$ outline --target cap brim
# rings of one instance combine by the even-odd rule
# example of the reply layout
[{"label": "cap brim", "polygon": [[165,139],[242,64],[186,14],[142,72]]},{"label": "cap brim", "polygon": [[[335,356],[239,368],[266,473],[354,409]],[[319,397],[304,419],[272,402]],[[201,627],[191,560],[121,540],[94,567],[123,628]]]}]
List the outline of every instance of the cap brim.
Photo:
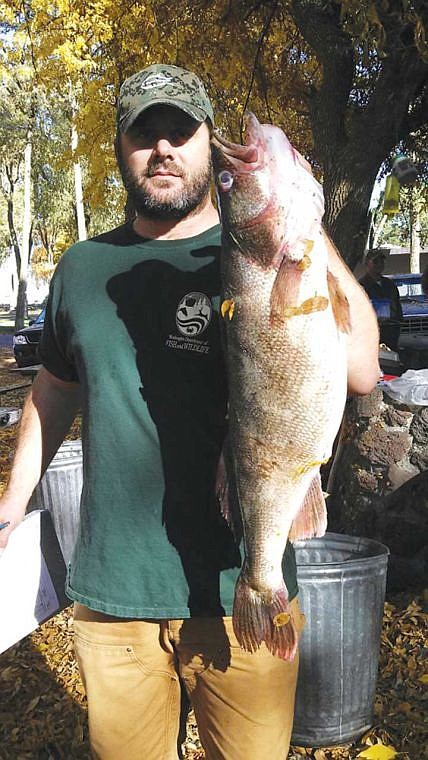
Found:
[{"label": "cap brim", "polygon": [[172,99],[155,99],[150,102],[135,108],[128,112],[119,122],[119,127],[122,133],[126,133],[132,125],[142,113],[149,109],[158,105],[165,105],[173,107],[183,111],[199,122],[204,122],[207,118],[211,120],[210,115],[204,110],[198,107],[183,101]]}]

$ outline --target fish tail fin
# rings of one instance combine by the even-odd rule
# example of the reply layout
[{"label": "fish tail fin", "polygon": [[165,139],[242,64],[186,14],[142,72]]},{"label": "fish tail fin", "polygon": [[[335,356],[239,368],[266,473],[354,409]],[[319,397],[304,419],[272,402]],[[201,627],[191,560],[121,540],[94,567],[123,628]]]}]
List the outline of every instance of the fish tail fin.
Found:
[{"label": "fish tail fin", "polygon": [[251,587],[241,573],[236,584],[233,614],[233,626],[236,637],[241,648],[252,653],[258,649],[263,641],[268,649],[273,655],[285,660],[293,660],[297,649],[297,633],[291,616],[288,595],[285,583],[278,589],[261,592]]},{"label": "fish tail fin", "polygon": [[311,482],[301,507],[294,519],[288,536],[290,541],[294,541],[323,536],[327,528],[327,514],[325,502],[325,498],[322,491],[320,474],[318,472]]}]

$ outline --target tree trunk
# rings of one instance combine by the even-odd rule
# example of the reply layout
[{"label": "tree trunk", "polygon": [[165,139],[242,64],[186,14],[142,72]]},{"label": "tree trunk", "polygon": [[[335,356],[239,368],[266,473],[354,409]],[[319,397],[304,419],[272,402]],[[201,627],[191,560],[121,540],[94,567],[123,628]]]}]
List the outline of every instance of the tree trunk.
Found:
[{"label": "tree trunk", "polygon": [[74,181],[77,225],[78,235],[78,240],[87,240],[87,235],[83,195],[83,188],[81,167],[80,162],[76,155],[78,144],[78,134],[75,122],[75,117],[77,109],[75,96],[72,83],[69,83],[71,111],[71,147],[74,158]]},{"label": "tree trunk", "polygon": [[11,185],[7,203],[8,213],[8,221],[10,241],[15,255],[16,268],[17,276],[19,277],[21,266],[21,252],[16,231],[14,220],[14,186]]},{"label": "tree trunk", "polygon": [[353,270],[362,257],[365,249],[371,220],[369,209],[370,200],[377,171],[368,167],[364,177],[353,167],[357,165],[358,148],[350,145],[348,149],[348,159],[340,164],[326,166],[324,178],[325,212],[323,223],[342,256]]},{"label": "tree trunk", "polygon": [[[306,96],[309,110],[314,142],[314,153],[323,170],[323,179],[326,208],[324,222],[327,230],[350,267],[354,268],[363,255],[369,227],[369,205],[374,182],[381,165],[398,143],[426,122],[424,92],[428,74],[428,65],[414,45],[412,27],[404,28],[400,18],[385,10],[384,27],[385,35],[383,57],[379,58],[379,71],[370,91],[359,87],[361,62],[359,50],[343,22],[341,15],[341,4],[322,0],[291,0],[291,14],[302,36],[315,53],[321,71],[319,84],[313,83]],[[406,31],[406,44],[397,45],[397,39],[403,39]],[[384,13],[377,5],[379,13]]]},{"label": "tree trunk", "polygon": [[[75,193],[76,211],[78,235],[78,240],[87,240],[87,235],[83,196],[83,189],[81,168],[79,160],[75,160],[74,165],[74,177]],[[77,132],[73,124],[72,129],[72,149],[76,151],[78,140]]]},{"label": "tree trunk", "polygon": [[[410,273],[420,273],[420,254],[421,250],[420,235],[420,216],[417,202],[415,205],[412,198],[410,213]],[[413,197],[413,188],[412,190],[412,195]]]},{"label": "tree trunk", "polygon": [[376,227],[375,226],[372,242],[371,248],[377,248],[378,246],[380,236],[383,229],[388,218],[388,214],[383,214],[380,221]]},{"label": "tree trunk", "polygon": [[15,322],[15,331],[23,328],[27,313],[27,277],[30,254],[31,222],[31,172],[32,150],[32,129],[30,126],[27,131],[27,140],[24,152],[24,204],[22,234],[21,260],[20,265],[18,291]]}]

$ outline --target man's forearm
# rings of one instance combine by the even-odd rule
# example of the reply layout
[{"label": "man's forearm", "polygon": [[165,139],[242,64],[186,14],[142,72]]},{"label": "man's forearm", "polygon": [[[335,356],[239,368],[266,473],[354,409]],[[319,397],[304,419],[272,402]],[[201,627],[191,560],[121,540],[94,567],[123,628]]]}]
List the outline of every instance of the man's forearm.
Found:
[{"label": "man's forearm", "polygon": [[2,500],[7,500],[9,508],[15,510],[18,515],[22,516],[33,491],[67,433],[79,407],[80,394],[78,384],[62,382],[42,368],[36,378],[25,403],[21,419],[16,450],[9,482]]},{"label": "man's forearm", "polygon": [[329,249],[329,269],[338,280],[341,287],[349,302],[351,328],[348,338],[348,393],[364,394],[369,393],[373,388],[381,375],[378,361],[379,347],[379,334],[376,314],[365,292],[340,256],[332,242],[327,237]]}]

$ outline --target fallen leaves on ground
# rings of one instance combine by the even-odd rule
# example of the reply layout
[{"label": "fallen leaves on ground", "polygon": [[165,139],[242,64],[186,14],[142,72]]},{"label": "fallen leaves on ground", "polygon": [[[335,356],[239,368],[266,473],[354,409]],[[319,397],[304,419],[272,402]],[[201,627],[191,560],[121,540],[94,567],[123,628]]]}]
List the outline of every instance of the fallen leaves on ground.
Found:
[{"label": "fallen leaves on ground", "polygon": [[397,753],[393,747],[384,745],[380,743],[371,746],[364,750],[358,753],[357,757],[361,757],[370,760],[393,760],[397,755]]},{"label": "fallen leaves on ground", "polygon": [[[89,760],[86,701],[73,652],[71,608],[67,608],[0,656],[0,760]],[[398,760],[428,760],[426,707],[428,691],[428,645],[427,626],[428,594],[401,593],[389,597],[385,605],[378,680],[374,709],[374,727],[356,742],[334,747],[291,747],[288,760],[353,760],[358,757],[376,760],[392,760],[391,751],[396,751]],[[17,427],[0,428],[0,494],[5,485],[16,440]],[[199,738],[195,718],[192,711],[188,718],[185,760],[201,760],[205,757]],[[13,364],[8,350],[0,349],[0,385],[16,384],[16,375],[8,371]],[[8,395],[7,406],[22,405],[26,392],[19,391]],[[79,436],[79,421],[76,421],[68,437],[75,438]]]}]

